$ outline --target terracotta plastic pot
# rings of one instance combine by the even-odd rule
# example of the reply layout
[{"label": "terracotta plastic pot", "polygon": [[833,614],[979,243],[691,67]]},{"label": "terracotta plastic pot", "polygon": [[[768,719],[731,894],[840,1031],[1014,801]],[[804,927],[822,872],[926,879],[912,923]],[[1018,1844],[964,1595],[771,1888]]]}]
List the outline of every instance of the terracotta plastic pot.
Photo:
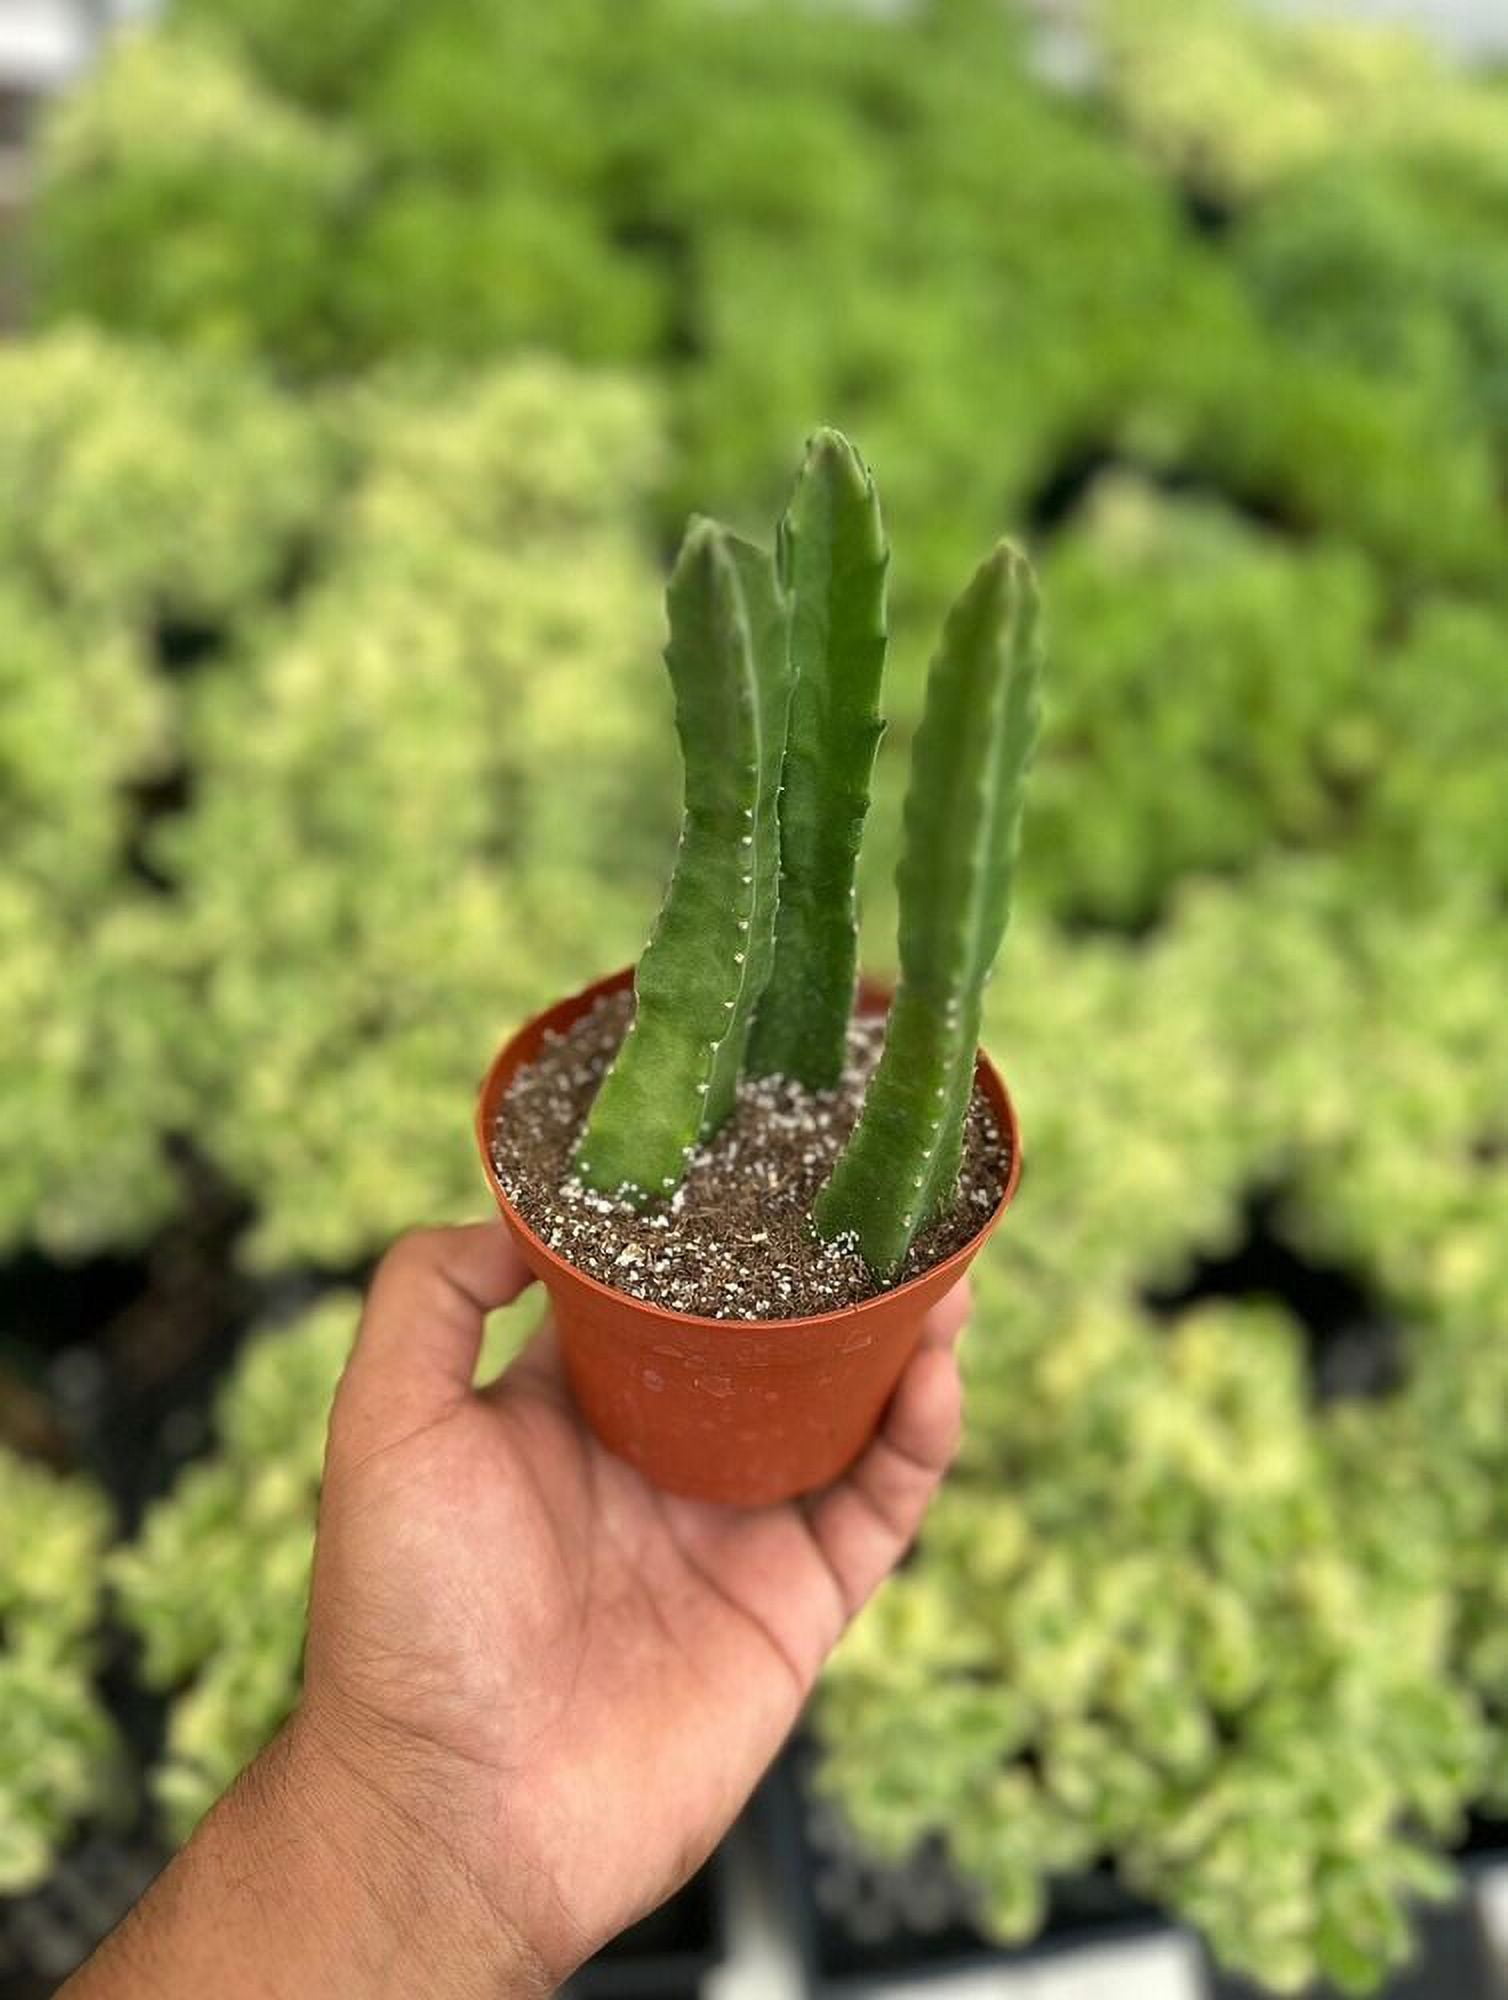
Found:
[{"label": "terracotta plastic pot", "polygon": [[[739,1321],[689,1315],[640,1301],[585,1274],[544,1243],[514,1207],[497,1177],[488,1141],[513,1076],[538,1055],[548,1035],[566,1030],[601,998],[631,985],[628,968],[545,1010],[506,1041],[485,1078],[478,1101],[476,1130],[487,1179],[521,1253],[550,1295],[570,1381],[582,1412],[602,1441],[668,1492],[745,1505],[771,1503],[824,1486],[841,1474],[871,1438],[890,1395],[919,1340],[926,1314],[962,1277],[1012,1198],[1021,1172],[1021,1141],[1011,1098],[992,1063],[981,1053],[976,1072],[1009,1144],[1010,1165],[1002,1197],[974,1238],[927,1272],[867,1301],[829,1313],[785,1320]],[[865,984],[858,999],[861,1013],[882,1014],[889,1003],[885,990]]]}]

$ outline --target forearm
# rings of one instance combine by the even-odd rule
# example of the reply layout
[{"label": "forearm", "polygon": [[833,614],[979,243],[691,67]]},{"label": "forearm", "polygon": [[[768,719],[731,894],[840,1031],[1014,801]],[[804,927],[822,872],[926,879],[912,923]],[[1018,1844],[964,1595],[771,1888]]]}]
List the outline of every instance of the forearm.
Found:
[{"label": "forearm", "polygon": [[292,1724],[237,1782],[120,1926],[63,1989],[57,2000],[225,2000],[304,2000],[316,1993],[352,2000],[399,2000],[421,1992],[430,2000],[538,2000],[552,1985],[516,1931],[484,1899],[456,1864],[374,1802],[347,1768],[308,1747]]}]

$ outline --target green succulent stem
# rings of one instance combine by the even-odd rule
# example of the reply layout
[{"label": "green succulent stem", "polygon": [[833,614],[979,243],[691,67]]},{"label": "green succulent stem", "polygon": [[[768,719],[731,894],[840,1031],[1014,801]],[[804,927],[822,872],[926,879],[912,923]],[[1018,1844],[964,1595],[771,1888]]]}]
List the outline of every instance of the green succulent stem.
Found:
[{"label": "green succulent stem", "polygon": [[789,1076],[813,1091],[833,1088],[841,1076],[857,971],[856,870],[875,756],[884,727],[877,704],[886,651],[885,591],[889,553],[873,478],[852,445],[838,432],[823,428],[811,439],[777,538],[777,559],[791,605],[791,649],[794,677],[780,801],[780,883],[772,969],[756,1015],[747,1058],[752,1074]]},{"label": "green succulent stem", "polygon": [[691,523],[667,588],[669,639],[666,651],[685,770],[684,817],[676,865],[656,925],[636,971],[634,1019],[594,1103],[573,1164],[583,1184],[640,1205],[673,1192],[698,1139],[714,1130],[732,1106],[754,1010],[772,961],[779,860],[778,793],[790,696],[789,613],[772,559],[712,521]]},{"label": "green succulent stem", "polygon": [[905,812],[905,845],[898,870],[900,973],[880,1062],[868,1087],[859,1121],[814,1209],[815,1225],[825,1239],[851,1235],[870,1269],[888,1279],[898,1270],[916,1236],[954,1193],[979,1037],[983,992],[1008,921],[1025,775],[1038,730],[1040,655],[1035,581],[1025,557],[1003,542],[988,556],[950,612],[930,671],[923,719],[915,741]]}]

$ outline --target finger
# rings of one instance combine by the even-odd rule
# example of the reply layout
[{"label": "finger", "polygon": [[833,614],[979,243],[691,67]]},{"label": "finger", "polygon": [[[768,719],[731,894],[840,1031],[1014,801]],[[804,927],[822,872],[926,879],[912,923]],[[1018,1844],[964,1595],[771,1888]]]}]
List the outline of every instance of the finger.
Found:
[{"label": "finger", "polygon": [[948,1351],[927,1345],[915,1355],[898,1386],[879,1434],[844,1479],[808,1507],[809,1524],[814,1538],[836,1580],[849,1616],[853,1615],[895,1565],[913,1539],[936,1487],[957,1449],[961,1427],[962,1398],[956,1362]]},{"label": "finger", "polygon": [[967,1278],[960,1280],[927,1315],[923,1336],[923,1344],[951,1349],[955,1346],[972,1311],[972,1293]]},{"label": "finger", "polygon": [[399,1240],[383,1259],[371,1286],[340,1395],[347,1412],[375,1442],[385,1430],[405,1435],[440,1416],[469,1394],[487,1313],[519,1296],[531,1277],[503,1223],[493,1223],[414,1231]]}]

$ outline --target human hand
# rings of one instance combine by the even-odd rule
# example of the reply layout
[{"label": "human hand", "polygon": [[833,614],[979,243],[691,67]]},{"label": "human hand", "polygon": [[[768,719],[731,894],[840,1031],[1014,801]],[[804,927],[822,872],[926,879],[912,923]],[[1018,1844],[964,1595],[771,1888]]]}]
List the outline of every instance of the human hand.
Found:
[{"label": "human hand", "polygon": [[[969,1305],[961,1286],[934,1312],[877,1437],[843,1481],[809,1500],[748,1511],[666,1496],[599,1444],[574,1408],[548,1324],[494,1385],[472,1387],[486,1313],[518,1295],[529,1277],[502,1224],[488,1224],[405,1237],[380,1267],[333,1411],[313,1581],[303,1701],[270,1761],[271,1817],[282,1829],[283,1873],[320,1883],[329,1933],[387,1924],[395,1935],[370,1939],[361,1980],[325,1978],[319,1989],[343,1995],[408,1992],[421,1963],[428,1994],[547,1993],[592,1951],[672,1892],[712,1850],[788,1732],[831,1646],[907,1547],[958,1441],[960,1392],[953,1350]],[[316,1989],[291,1982],[225,1987],[270,1996]]]}]

